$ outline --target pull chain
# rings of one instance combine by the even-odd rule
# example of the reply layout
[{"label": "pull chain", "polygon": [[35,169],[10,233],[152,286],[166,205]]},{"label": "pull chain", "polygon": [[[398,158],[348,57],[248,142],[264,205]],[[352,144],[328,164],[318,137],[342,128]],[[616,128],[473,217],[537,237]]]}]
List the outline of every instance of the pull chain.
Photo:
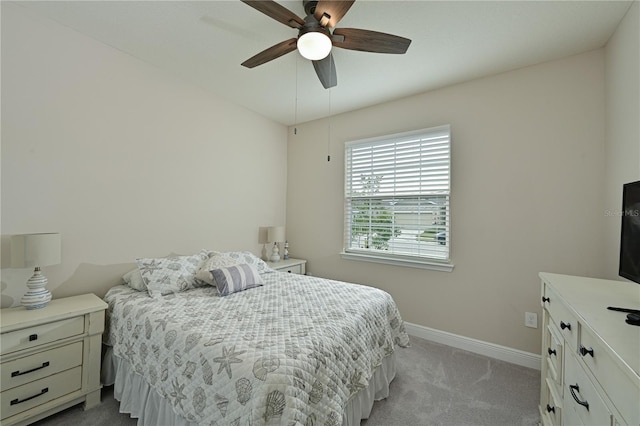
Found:
[{"label": "pull chain", "polygon": [[327,137],[328,135],[327,146],[327,162],[330,162],[330,158],[331,138],[331,89],[329,89],[329,107],[328,128],[328,132]]},{"label": "pull chain", "polygon": [[294,135],[297,135],[297,125],[298,117],[297,119],[298,107],[298,59],[296,56],[295,62],[296,60],[295,73],[295,97],[294,118]]},{"label": "pull chain", "polygon": [[[327,154],[327,162],[331,161],[330,153],[331,145],[331,97],[332,89],[330,86],[329,91],[329,112],[328,123],[328,127]],[[333,70],[333,66],[330,66],[330,80],[328,81],[332,82],[333,80],[333,76],[332,72]],[[333,65],[333,59],[330,52],[330,57],[329,57],[331,65]]]}]

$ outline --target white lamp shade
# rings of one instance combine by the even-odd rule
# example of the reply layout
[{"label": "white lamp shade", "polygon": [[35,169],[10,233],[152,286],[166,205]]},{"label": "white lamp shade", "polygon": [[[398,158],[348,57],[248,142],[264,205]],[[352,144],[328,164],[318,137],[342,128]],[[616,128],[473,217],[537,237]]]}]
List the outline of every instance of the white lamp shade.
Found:
[{"label": "white lamp shade", "polygon": [[61,237],[59,233],[41,233],[39,234],[33,234],[13,235],[11,238],[11,266],[15,268],[39,267],[58,264],[61,263]]},{"label": "white lamp shade", "polygon": [[260,227],[259,230],[259,241],[258,239],[259,244],[265,244],[269,242],[268,237],[268,227]]},{"label": "white lamp shade", "polygon": [[283,226],[276,226],[274,227],[269,227],[268,232],[268,241],[271,242],[281,242],[285,241],[285,227]]},{"label": "white lamp shade", "polygon": [[300,54],[305,58],[311,60],[319,60],[328,56],[332,47],[331,39],[325,34],[321,32],[307,32],[299,37],[297,43],[297,47]]}]

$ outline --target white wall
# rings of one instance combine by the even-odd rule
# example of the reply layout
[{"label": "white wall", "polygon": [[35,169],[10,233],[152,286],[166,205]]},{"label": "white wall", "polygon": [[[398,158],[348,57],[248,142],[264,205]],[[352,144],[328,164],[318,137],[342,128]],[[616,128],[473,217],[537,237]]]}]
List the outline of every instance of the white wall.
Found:
[{"label": "white wall", "polygon": [[606,269],[605,274],[607,278],[623,280],[618,276],[620,231],[621,219],[619,215],[622,205],[622,187],[624,183],[640,180],[640,2],[636,1],[632,6],[608,43],[605,52],[606,122],[605,204],[602,212],[604,219],[604,234]]},{"label": "white wall", "polygon": [[[134,265],[135,257],[163,256],[172,253],[193,253],[202,248],[225,250],[250,250],[259,255],[258,228],[285,222],[287,128],[187,84],[129,56],[50,21],[31,16],[18,5],[2,2],[2,133],[1,160],[2,266],[7,267],[9,234],[56,231],[62,233],[62,265],[43,268],[55,297],[91,292],[101,295]],[[18,303],[31,270],[2,269],[2,307]]]},{"label": "white wall", "polygon": [[[539,354],[541,330],[524,327],[524,311],[540,313],[540,289],[538,272],[543,271],[599,277],[603,273],[602,212],[604,165],[604,50],[599,50],[453,86],[365,109],[336,116],[331,119],[331,161],[327,162],[327,119],[299,125],[297,135],[289,128],[287,229],[292,253],[308,259],[308,270],[315,275],[372,285],[390,292],[398,304],[405,320],[411,323]],[[452,131],[451,251],[455,269],[450,273],[353,261],[342,260],[344,147],[346,141],[434,126],[450,123]]]}]

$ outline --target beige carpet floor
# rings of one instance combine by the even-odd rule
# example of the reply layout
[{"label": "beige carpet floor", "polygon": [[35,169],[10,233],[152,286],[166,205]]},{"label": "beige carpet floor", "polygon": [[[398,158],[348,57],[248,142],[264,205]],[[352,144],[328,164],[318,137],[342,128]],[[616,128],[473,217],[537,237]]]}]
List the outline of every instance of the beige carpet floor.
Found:
[{"label": "beige carpet floor", "polygon": [[[398,367],[396,377],[390,386],[390,398],[375,403],[370,418],[362,422],[362,426],[429,425],[457,426],[472,425],[503,426],[537,425],[540,420],[537,407],[539,400],[540,372],[535,370],[412,337],[410,348],[398,350]],[[114,400],[112,387],[103,388],[102,405],[84,412],[80,404],[34,424],[40,426],[131,426],[137,423],[126,414],[119,413],[118,402]]]}]

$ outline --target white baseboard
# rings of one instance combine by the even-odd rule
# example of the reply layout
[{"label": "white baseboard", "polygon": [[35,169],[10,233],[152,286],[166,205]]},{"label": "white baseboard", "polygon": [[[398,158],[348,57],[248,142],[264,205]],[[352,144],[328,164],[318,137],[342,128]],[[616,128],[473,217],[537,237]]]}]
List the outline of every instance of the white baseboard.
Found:
[{"label": "white baseboard", "polygon": [[416,337],[486,356],[529,368],[541,370],[541,356],[539,355],[515,349],[462,336],[434,329],[411,323],[405,322],[405,327],[408,334]]}]

